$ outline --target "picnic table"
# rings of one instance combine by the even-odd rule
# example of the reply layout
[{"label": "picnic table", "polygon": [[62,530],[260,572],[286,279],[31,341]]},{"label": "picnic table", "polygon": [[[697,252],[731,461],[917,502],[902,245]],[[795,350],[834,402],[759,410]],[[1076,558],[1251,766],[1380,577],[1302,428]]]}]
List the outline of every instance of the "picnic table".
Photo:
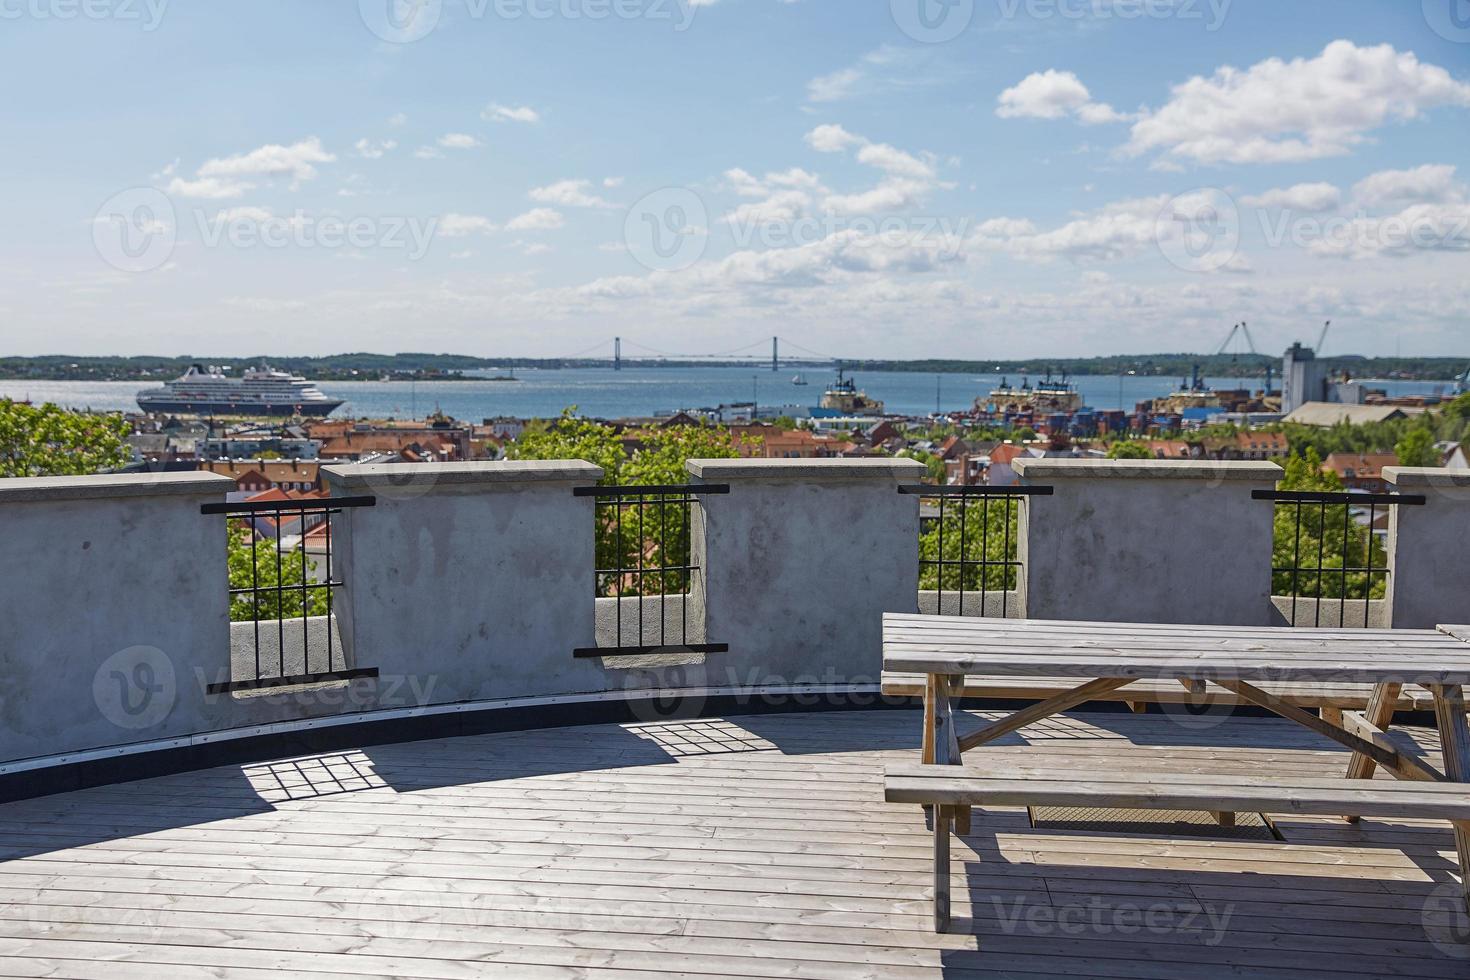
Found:
[{"label": "picnic table", "polygon": [[[943,830],[946,869],[948,821],[962,834],[969,831],[969,798],[994,802],[1016,798],[1028,774],[991,771],[962,785],[934,766],[962,766],[964,753],[1032,724],[1139,683],[1169,682],[1201,698],[1209,684],[1334,740],[1353,751],[1343,776],[1352,780],[1368,779],[1378,767],[1415,786],[1376,785],[1376,793],[1396,798],[1392,805],[1373,796],[1329,792],[1330,787],[1280,787],[1281,804],[1354,805],[1374,815],[1431,813],[1452,818],[1463,883],[1470,880],[1470,822],[1457,817],[1470,802],[1470,790],[1441,784],[1470,783],[1470,745],[1463,686],[1470,683],[1470,626],[1442,626],[1435,630],[1318,629],[984,619],[892,613],[884,615],[883,650],[885,673],[924,675],[923,768],[890,776],[889,800],[928,800],[933,808],[938,863]],[[953,703],[966,691],[966,677],[1077,682],[966,735],[956,731]],[[1443,770],[1402,751],[1385,735],[1409,685],[1429,692],[1443,747]],[[1299,692],[1317,685],[1342,688],[1366,684],[1371,693],[1362,712],[1320,704],[1314,711],[1283,691]],[[1136,799],[1145,774],[1113,774],[1113,780],[1130,779],[1130,796],[1094,773],[1076,773],[1066,799]],[[1235,779],[1239,785],[1199,787],[1191,798],[1270,798],[1269,788],[1256,785],[1265,774]],[[1190,793],[1152,794],[1153,804],[1165,809]],[[1223,823],[1231,817],[1222,804],[1216,813]]]}]

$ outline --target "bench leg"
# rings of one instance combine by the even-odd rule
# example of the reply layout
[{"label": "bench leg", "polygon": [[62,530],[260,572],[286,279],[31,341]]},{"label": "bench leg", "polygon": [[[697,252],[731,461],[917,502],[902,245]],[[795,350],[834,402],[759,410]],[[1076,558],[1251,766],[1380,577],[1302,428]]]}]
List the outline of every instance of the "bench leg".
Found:
[{"label": "bench leg", "polygon": [[[921,764],[929,765],[935,762],[935,720],[936,676],[931,674],[926,676],[925,691],[923,702],[923,728],[921,742]],[[932,828],[934,821],[934,806],[926,803],[923,807],[927,826]]]},{"label": "bench leg", "polygon": [[1229,811],[1210,811],[1219,826],[1227,828],[1236,827],[1236,813]]},{"label": "bench leg", "polygon": [[[1453,782],[1470,783],[1470,730],[1467,730],[1466,705],[1462,686],[1456,685],[1435,685],[1430,688],[1434,696],[1436,718],[1441,741],[1445,775]],[[1470,822],[1455,821],[1453,825],[1460,869],[1462,890],[1466,901],[1467,913],[1470,913]]]},{"label": "bench leg", "polygon": [[[930,679],[933,686],[933,712],[932,735],[934,756],[932,762],[939,765],[961,765],[962,761],[955,724],[953,701],[963,695],[963,676],[931,675]],[[945,807],[954,822],[954,832],[963,835],[970,833],[971,817],[971,806]]]},{"label": "bench leg", "polygon": [[949,828],[952,807],[936,805],[933,826],[934,854],[934,925],[936,933],[944,933],[949,930],[951,914],[950,879],[950,851]]}]

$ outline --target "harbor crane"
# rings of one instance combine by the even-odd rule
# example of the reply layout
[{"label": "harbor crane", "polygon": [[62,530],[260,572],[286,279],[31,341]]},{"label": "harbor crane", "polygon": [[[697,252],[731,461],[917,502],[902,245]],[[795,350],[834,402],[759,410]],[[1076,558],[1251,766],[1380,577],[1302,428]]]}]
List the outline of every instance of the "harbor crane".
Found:
[{"label": "harbor crane", "polygon": [[1249,330],[1246,322],[1243,321],[1234,325],[1221,347],[1217,352],[1217,356],[1224,355],[1237,334],[1243,334],[1251,354],[1259,354]]},{"label": "harbor crane", "polygon": [[1316,346],[1315,351],[1318,356],[1322,354],[1332,320],[1327,320],[1323,327]]}]

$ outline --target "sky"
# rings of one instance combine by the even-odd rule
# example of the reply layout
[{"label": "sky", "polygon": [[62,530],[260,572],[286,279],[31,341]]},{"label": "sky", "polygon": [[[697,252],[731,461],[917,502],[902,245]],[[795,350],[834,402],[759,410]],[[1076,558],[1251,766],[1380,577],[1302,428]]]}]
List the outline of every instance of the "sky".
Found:
[{"label": "sky", "polygon": [[621,335],[625,354],[707,355],[766,349],[777,334],[791,354],[966,359],[1218,350],[1240,320],[1262,353],[1316,340],[1330,318],[1327,354],[1470,355],[1470,0],[489,0],[0,0],[0,178],[7,207],[0,243],[0,354],[324,354],[348,351],[440,351],[492,356],[604,355]]}]

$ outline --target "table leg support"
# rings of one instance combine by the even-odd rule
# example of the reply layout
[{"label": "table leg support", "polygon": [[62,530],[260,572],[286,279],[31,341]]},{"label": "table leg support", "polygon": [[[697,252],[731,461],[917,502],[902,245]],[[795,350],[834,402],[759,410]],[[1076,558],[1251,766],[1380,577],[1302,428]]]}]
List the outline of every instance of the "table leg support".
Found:
[{"label": "table leg support", "polygon": [[[1463,688],[1458,685],[1433,685],[1430,689],[1434,696],[1436,719],[1440,736],[1445,774],[1452,781],[1470,784],[1470,731],[1467,727],[1466,710]],[[1468,914],[1470,914],[1470,824],[1455,822],[1453,826],[1460,869],[1462,891],[1464,895]]]},{"label": "table leg support", "polygon": [[949,929],[951,916],[950,877],[950,807],[936,804],[933,825],[934,859],[934,926],[936,933],[945,933]]},{"label": "table leg support", "polygon": [[[963,676],[931,675],[929,682],[932,686],[933,720],[932,734],[934,752],[933,763],[939,765],[961,765],[962,761],[953,709],[953,700],[963,694]],[[954,831],[962,836],[970,831],[971,808],[967,806],[945,807],[955,823]]]}]

